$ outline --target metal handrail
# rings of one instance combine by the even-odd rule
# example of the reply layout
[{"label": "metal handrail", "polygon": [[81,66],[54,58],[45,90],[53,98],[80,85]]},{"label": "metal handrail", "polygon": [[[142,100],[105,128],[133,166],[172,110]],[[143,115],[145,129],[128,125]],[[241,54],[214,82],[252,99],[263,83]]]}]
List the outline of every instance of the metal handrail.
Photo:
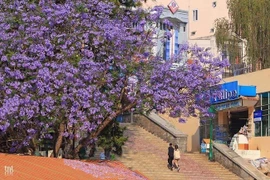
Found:
[{"label": "metal handrail", "polygon": [[224,71],[223,75],[223,78],[235,76],[243,74],[245,74],[253,72],[252,65],[240,64],[233,64],[229,67],[224,69],[226,70]]}]

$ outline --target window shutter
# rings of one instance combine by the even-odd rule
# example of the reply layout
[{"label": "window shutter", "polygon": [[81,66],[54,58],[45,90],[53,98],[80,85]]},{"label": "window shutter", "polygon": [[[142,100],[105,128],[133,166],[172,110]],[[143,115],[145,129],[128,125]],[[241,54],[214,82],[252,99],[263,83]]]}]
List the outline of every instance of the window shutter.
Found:
[{"label": "window shutter", "polygon": [[174,49],[174,54],[177,54],[178,52],[179,47],[179,43],[178,39],[179,31],[176,27],[174,32],[175,36],[175,40]]}]

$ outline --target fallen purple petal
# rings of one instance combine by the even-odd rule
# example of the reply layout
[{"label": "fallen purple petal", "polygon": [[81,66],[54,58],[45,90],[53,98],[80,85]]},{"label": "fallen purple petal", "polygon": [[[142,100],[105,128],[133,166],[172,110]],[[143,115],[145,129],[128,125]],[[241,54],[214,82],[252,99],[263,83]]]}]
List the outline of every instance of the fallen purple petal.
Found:
[{"label": "fallen purple petal", "polygon": [[137,173],[127,169],[123,168],[110,166],[109,164],[103,162],[101,163],[95,164],[97,163],[81,162],[83,161],[65,159],[64,162],[64,164],[71,167],[75,169],[78,169],[85,172],[85,173],[90,174],[95,177],[98,178],[102,177],[104,179],[110,179],[113,174],[113,176],[124,177],[128,177],[134,180],[147,180],[146,178]]}]

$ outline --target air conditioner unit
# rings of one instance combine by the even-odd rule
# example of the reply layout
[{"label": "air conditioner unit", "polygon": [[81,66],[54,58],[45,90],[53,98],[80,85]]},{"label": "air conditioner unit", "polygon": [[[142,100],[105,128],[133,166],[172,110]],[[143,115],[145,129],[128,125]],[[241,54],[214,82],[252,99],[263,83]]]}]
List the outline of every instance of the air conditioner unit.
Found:
[{"label": "air conditioner unit", "polygon": [[173,70],[174,70],[180,67],[180,64],[178,63],[172,63],[172,65],[170,69]]}]

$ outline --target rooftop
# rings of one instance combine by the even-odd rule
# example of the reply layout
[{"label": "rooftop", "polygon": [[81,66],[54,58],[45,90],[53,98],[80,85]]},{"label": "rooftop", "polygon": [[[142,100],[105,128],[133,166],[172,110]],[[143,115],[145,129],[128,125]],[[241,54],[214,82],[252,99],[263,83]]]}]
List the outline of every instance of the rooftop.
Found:
[{"label": "rooftop", "polygon": [[115,161],[106,161],[102,162],[98,161],[83,161],[63,159],[51,158],[32,156],[26,156],[7,154],[0,153],[0,169],[2,169],[0,172],[0,179],[11,180],[63,180],[83,180],[100,179],[117,180],[122,179],[145,180],[146,178],[142,176],[138,173],[132,171],[127,168],[119,162]]}]

